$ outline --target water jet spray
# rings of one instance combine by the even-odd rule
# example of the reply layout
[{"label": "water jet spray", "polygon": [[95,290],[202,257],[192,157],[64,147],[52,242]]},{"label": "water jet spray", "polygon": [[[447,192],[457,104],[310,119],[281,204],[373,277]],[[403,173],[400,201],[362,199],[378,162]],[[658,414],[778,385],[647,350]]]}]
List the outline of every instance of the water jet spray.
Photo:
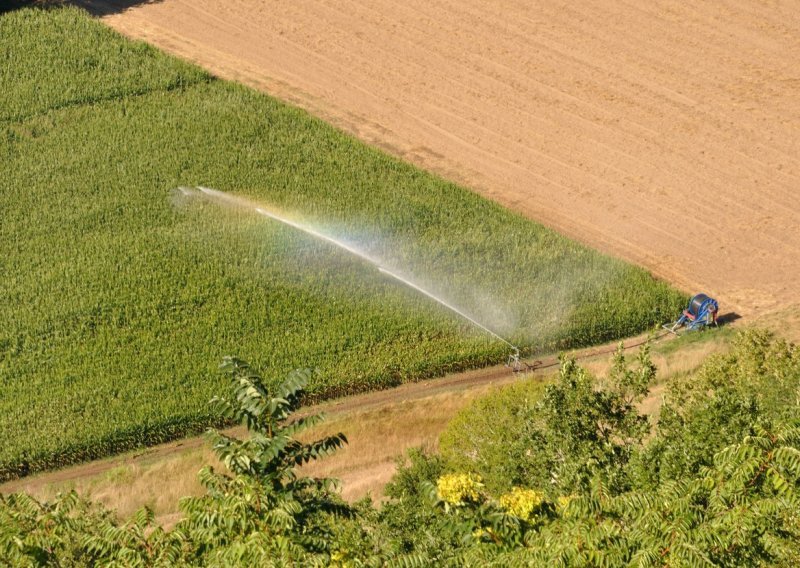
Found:
[{"label": "water jet spray", "polygon": [[[204,187],[196,187],[200,191],[210,197],[240,206],[254,209],[258,213],[262,215],[334,245],[366,261],[376,267],[379,272],[392,278],[435,301],[474,325],[510,347],[512,351],[505,365],[512,368],[515,372],[530,367],[520,361],[520,349],[494,331],[436,295],[410,280],[383,266],[378,261],[362,251],[340,240],[317,231],[301,223],[286,218],[276,213],[254,205],[244,200],[217,190]],[[187,196],[186,188],[179,188]]]}]

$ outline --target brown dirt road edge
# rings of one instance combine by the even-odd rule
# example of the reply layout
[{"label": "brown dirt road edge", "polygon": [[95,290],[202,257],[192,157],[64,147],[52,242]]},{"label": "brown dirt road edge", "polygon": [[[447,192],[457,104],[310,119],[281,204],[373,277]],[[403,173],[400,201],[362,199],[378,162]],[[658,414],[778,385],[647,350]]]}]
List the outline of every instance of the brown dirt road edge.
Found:
[{"label": "brown dirt road edge", "polygon": [[304,108],[361,139],[413,163],[454,180],[590,246],[638,264],[689,292],[706,291],[743,315],[762,314],[800,300],[800,136],[800,75],[794,62],[800,59],[800,12],[791,3],[768,5],[750,0],[696,4],[673,0],[645,3],[594,0],[577,4],[563,0],[539,3],[499,0],[488,5],[480,0],[371,0],[297,0],[289,2],[250,0],[80,0],[118,31],[200,64],[221,77],[240,81]]},{"label": "brown dirt road edge", "polygon": [[[436,450],[440,435],[454,415],[473,400],[502,385],[522,380],[542,380],[547,374],[556,372],[556,358],[546,358],[535,373],[513,374],[501,367],[459,374],[432,381],[407,385],[392,391],[367,394],[308,408],[302,412],[325,412],[327,419],[308,435],[318,437],[344,431],[350,443],[333,456],[303,467],[301,474],[341,479],[343,498],[353,501],[369,495],[375,500],[382,500],[384,486],[395,472],[397,459],[413,447],[422,447],[429,451]],[[201,436],[143,451],[44,474],[0,486],[0,493],[24,491],[42,500],[51,500],[57,493],[74,489],[113,510],[122,520],[144,505],[151,506],[159,522],[171,527],[180,518],[178,503],[182,497],[203,494],[204,490],[197,480],[197,472],[204,464],[224,469]],[[653,360],[659,369],[659,379],[640,408],[644,412],[657,416],[666,383],[673,378],[693,371],[712,353],[727,349],[729,333],[707,335],[678,345],[660,341],[654,345]],[[615,346],[609,345],[573,353],[597,378],[606,376]],[[627,341],[628,348],[634,350],[643,343],[643,337]],[[244,429],[230,430],[235,435],[244,435]]]},{"label": "brown dirt road edge", "polygon": [[[558,357],[551,356],[529,363],[534,367],[531,371],[515,373],[503,365],[448,375],[441,378],[405,384],[392,389],[371,392],[326,402],[301,409],[299,415],[322,413],[330,419],[338,416],[368,411],[389,405],[412,401],[465,390],[503,385],[527,376],[543,376],[554,371],[558,365]],[[162,460],[167,457],[201,447],[208,442],[203,436],[195,436],[104,459],[90,462],[7,482],[0,486],[0,493],[12,493],[23,489],[29,493],[48,485],[60,484],[84,478],[96,476],[124,465],[140,464]],[[573,355],[580,360],[610,354],[617,348],[615,344],[576,351]],[[635,349],[647,341],[646,335],[627,340],[624,344],[626,349]],[[246,432],[241,426],[227,430],[230,434],[240,436]]]}]

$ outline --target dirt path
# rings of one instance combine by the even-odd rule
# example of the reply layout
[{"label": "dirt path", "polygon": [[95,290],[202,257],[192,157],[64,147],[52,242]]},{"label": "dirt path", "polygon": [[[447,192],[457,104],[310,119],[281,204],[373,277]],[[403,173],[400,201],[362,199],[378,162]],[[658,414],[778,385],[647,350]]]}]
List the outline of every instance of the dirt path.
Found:
[{"label": "dirt path", "polygon": [[[386,407],[474,389],[484,390],[493,386],[505,384],[533,374],[542,375],[553,373],[559,364],[556,356],[528,362],[535,365],[532,370],[521,374],[515,373],[503,365],[454,374],[431,380],[404,384],[396,388],[347,397],[323,403],[301,410],[299,415],[323,413],[331,420],[341,416],[368,412]],[[10,493],[22,490],[31,493],[47,487],[95,477],[123,466],[140,466],[161,461],[174,455],[183,454],[205,446],[207,442],[203,436],[195,436],[122,455],[43,473],[6,483],[0,485],[0,493]],[[576,351],[573,356],[582,360],[609,355],[615,350],[615,346],[608,345]],[[635,349],[646,341],[645,335],[625,341],[626,349]],[[233,428],[228,432],[241,437],[246,431],[242,428]]]},{"label": "dirt path", "polygon": [[[335,417],[341,414],[365,411],[390,404],[414,400],[448,392],[514,381],[514,374],[503,365],[464,373],[451,375],[440,379],[406,384],[394,389],[363,394],[325,403],[302,410],[301,414],[325,413],[329,417]],[[135,452],[43,473],[9,482],[0,485],[0,493],[10,493],[20,490],[31,492],[48,485],[58,484],[95,476],[122,466],[160,461],[171,456],[200,448],[207,444],[207,440],[202,436],[195,436],[155,446]],[[245,432],[244,428],[234,428],[227,432],[241,437]]]},{"label": "dirt path", "polygon": [[[410,448],[421,447],[435,451],[441,433],[455,414],[476,398],[501,384],[526,379],[538,380],[538,376],[554,372],[557,364],[555,358],[545,358],[535,374],[513,375],[507,368],[499,367],[449,376],[438,380],[405,385],[393,390],[356,396],[307,409],[308,412],[324,411],[329,419],[310,433],[314,438],[345,431],[350,443],[335,455],[303,467],[303,475],[333,477],[342,480],[342,495],[351,501],[370,495],[377,500],[382,498],[384,486],[394,473],[396,460]],[[222,468],[203,438],[196,437],[135,453],[43,474],[0,486],[1,493],[24,491],[42,500],[51,500],[57,493],[73,489],[114,510],[124,519],[145,504],[153,509],[159,522],[171,527],[180,517],[178,503],[182,497],[203,494],[205,490],[198,482],[197,473],[204,464]],[[641,406],[643,412],[655,415],[660,407],[665,384],[673,378],[694,371],[709,354],[727,349],[726,333],[686,339],[682,344],[657,343],[652,351],[653,361],[659,369],[659,380]],[[609,345],[575,353],[583,365],[597,377],[607,376],[614,347]],[[626,342],[633,350],[641,344],[643,337]],[[245,434],[240,428],[235,435]]]},{"label": "dirt path", "polygon": [[166,0],[141,4],[135,0],[85,0],[111,27],[198,63],[221,76],[241,81],[301,106],[361,138],[407,160],[455,180],[587,244],[637,263],[688,291],[706,290],[743,315],[767,312],[800,298],[800,70],[800,11],[793,2],[762,3],[749,0],[695,3],[672,0],[643,3],[597,0],[582,3],[460,0],[295,0],[288,2],[253,0]]}]

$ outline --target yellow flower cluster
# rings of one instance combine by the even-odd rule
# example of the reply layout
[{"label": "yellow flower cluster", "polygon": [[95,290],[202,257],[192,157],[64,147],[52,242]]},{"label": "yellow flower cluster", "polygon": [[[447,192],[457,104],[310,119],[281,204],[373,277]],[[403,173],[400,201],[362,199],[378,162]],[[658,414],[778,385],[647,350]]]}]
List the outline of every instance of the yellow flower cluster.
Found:
[{"label": "yellow flower cluster", "polygon": [[557,499],[557,511],[562,514],[571,501],[573,500],[574,496],[572,495],[568,495],[566,496],[559,496]]},{"label": "yellow flower cluster", "polygon": [[511,514],[524,521],[528,521],[536,509],[540,507],[544,500],[544,494],[536,490],[514,487],[511,492],[499,497],[500,505],[504,508]]},{"label": "yellow flower cluster", "polygon": [[346,551],[340,550],[342,549],[338,549],[331,552],[330,557],[330,562],[329,566],[332,568],[349,568],[354,565],[350,558],[350,554]]},{"label": "yellow flower cluster", "polygon": [[477,501],[479,496],[479,491],[483,486],[482,481],[480,476],[472,474],[447,474],[439,478],[437,484],[438,494],[439,498],[447,503],[455,505],[459,505],[469,501]]}]

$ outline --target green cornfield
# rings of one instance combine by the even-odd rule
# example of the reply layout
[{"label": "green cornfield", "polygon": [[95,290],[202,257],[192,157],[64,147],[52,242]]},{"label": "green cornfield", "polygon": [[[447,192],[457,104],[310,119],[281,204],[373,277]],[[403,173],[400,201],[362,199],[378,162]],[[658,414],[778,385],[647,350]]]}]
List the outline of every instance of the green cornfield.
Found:
[{"label": "green cornfield", "polygon": [[592,344],[637,333],[674,316],[685,297],[640,269],[592,251],[467,190],[370,148],[303,112],[250,89],[219,79],[142,43],[128,41],[74,8],[46,10],[21,9],[0,16],[0,401],[0,428],[7,441],[0,450],[0,480],[87,460],[196,432],[216,422],[207,401],[224,390],[217,365],[224,355],[238,355],[279,380],[292,368],[315,366],[320,372],[308,391],[315,400],[375,389],[501,361],[509,354],[507,346],[441,306],[379,273],[374,267],[330,245],[259,216],[175,193],[177,186],[206,185],[276,208],[357,245],[459,306],[530,353]]}]

